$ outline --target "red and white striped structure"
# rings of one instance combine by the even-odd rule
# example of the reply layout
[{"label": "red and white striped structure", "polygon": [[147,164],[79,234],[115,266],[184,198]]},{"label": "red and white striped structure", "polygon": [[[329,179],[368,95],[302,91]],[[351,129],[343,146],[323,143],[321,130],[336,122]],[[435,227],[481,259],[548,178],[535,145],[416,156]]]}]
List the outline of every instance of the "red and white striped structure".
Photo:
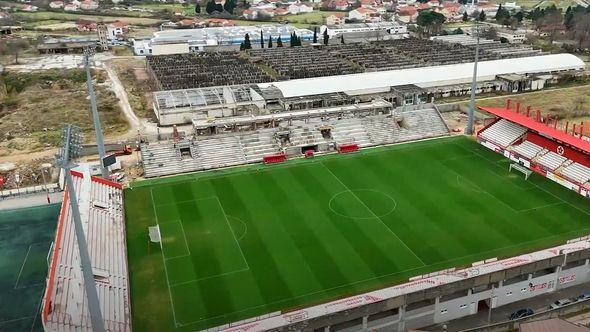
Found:
[{"label": "red and white striped structure", "polygon": [[[80,167],[78,171],[71,171],[91,261],[106,331],[131,331],[131,324],[128,271],[126,254],[125,229],[123,207],[123,193],[121,184],[91,176],[88,167]],[[55,239],[50,254],[50,264],[46,289],[42,304],[42,321],[45,331],[91,331],[91,325],[80,267],[79,254],[70,204],[70,199],[66,189],[58,222]]]},{"label": "red and white striped structure", "polygon": [[497,117],[494,121],[477,132],[477,139],[481,144],[540,174],[585,197],[590,198],[590,138],[585,136],[584,123],[570,127],[568,123],[560,125],[555,117],[548,114],[542,115],[540,110],[532,111],[530,106],[524,108],[518,103],[511,108],[511,101],[507,99],[506,108],[480,107],[480,109]]}]

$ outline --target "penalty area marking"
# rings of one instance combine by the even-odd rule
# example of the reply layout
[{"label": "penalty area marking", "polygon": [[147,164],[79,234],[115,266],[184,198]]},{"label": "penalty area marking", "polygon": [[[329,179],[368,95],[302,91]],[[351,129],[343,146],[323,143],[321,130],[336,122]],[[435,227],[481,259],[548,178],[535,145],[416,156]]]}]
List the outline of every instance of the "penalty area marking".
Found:
[{"label": "penalty area marking", "polygon": [[[347,189],[334,194],[331,198],[328,203],[329,208],[333,213],[345,218],[360,220],[367,220],[379,218],[384,217],[392,213],[396,210],[397,206],[397,202],[394,198],[387,194],[383,192],[377,190],[371,189]],[[352,194],[358,200],[357,195],[353,192],[373,192],[382,195],[386,197],[392,202],[392,206],[389,211],[382,214],[377,215],[372,211],[365,205],[365,206],[373,216],[361,217],[350,216],[339,212],[335,210],[332,206],[333,201],[339,196],[343,194],[348,193]]]},{"label": "penalty area marking", "polygon": [[[246,235],[247,233],[248,228],[246,223],[241,219],[237,217],[229,215],[227,215],[227,218],[230,219],[239,221],[244,227],[244,232],[238,237],[237,238],[238,241],[242,240]],[[232,230],[233,232],[233,227]]]}]

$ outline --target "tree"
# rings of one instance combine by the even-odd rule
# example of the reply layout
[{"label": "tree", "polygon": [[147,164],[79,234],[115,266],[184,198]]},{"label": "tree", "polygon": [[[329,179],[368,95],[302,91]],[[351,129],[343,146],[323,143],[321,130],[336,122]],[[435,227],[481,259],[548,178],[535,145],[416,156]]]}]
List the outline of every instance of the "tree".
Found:
[{"label": "tree", "polygon": [[486,20],[486,15],[484,11],[483,10],[481,11],[480,12],[478,16],[478,20],[483,22],[484,21]]},{"label": "tree", "polygon": [[277,39],[277,47],[283,47],[283,43],[282,42],[281,37],[280,35]]},{"label": "tree", "polygon": [[497,30],[493,27],[492,27],[488,29],[483,33],[483,35],[486,39],[495,40],[498,38]]},{"label": "tree", "polygon": [[233,12],[236,6],[236,0],[226,0],[225,4],[223,5],[223,9],[227,12],[231,14],[233,14]]},{"label": "tree", "polygon": [[577,12],[573,14],[572,23],[573,38],[577,41],[579,50],[583,50],[590,47],[590,13]]},{"label": "tree", "polygon": [[327,29],[324,29],[323,36],[323,43],[324,45],[328,45],[329,41],[329,37]]},{"label": "tree", "polygon": [[442,25],[445,21],[444,15],[430,10],[424,10],[419,13],[417,19],[417,23],[423,30],[427,35],[432,35],[438,33],[442,29]]},{"label": "tree", "polygon": [[518,12],[513,16],[519,23],[523,21],[524,17],[524,14],[522,10]]},{"label": "tree", "polygon": [[342,33],[341,38],[341,44],[345,44],[344,36]]},{"label": "tree", "polygon": [[499,23],[503,25],[508,25],[509,20],[511,15],[510,15],[509,11],[502,7],[502,5],[500,4],[497,11],[495,16],[495,20]]},{"label": "tree", "polygon": [[195,9],[195,14],[199,14],[201,13],[201,9],[200,4],[199,2],[196,2]]},{"label": "tree", "polygon": [[314,27],[313,43],[316,44],[317,42],[317,27]]},{"label": "tree", "polygon": [[20,52],[30,47],[30,45],[28,41],[24,39],[14,39],[12,40],[8,40],[7,42],[0,44],[0,54],[13,55],[14,59],[14,64],[18,64]]},{"label": "tree", "polygon": [[272,40],[272,36],[269,36],[268,47],[268,48],[272,48],[273,45]]},{"label": "tree", "polygon": [[263,32],[261,29],[260,34],[260,45],[263,50],[264,47],[264,39]]},{"label": "tree", "polygon": [[245,50],[250,49],[252,48],[249,34],[247,33],[246,33],[244,41],[244,48]]},{"label": "tree", "polygon": [[241,42],[240,45],[240,51],[244,51],[245,49],[245,47],[244,42]]},{"label": "tree", "polygon": [[462,20],[463,22],[467,22],[469,21],[469,17],[466,10],[463,14]]},{"label": "tree", "polygon": [[453,34],[457,35],[464,34],[464,32],[460,27],[458,28],[455,30],[454,30]]},{"label": "tree", "polygon": [[206,7],[205,9],[208,14],[212,14],[215,10],[216,8],[214,0],[211,0],[207,2]]}]

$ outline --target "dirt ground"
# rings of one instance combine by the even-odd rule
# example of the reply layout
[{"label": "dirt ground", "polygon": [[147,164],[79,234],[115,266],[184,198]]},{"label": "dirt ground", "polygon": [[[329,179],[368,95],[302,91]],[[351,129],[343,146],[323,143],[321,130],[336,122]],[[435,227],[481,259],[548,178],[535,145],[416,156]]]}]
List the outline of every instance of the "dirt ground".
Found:
[{"label": "dirt ground", "polygon": [[[93,129],[84,73],[81,69],[74,69],[62,70],[53,69],[35,72],[25,73],[4,72],[0,78],[0,134],[0,157],[16,154],[27,154],[59,147],[62,123],[70,123],[80,126],[85,134],[86,141],[90,143],[93,139]],[[108,137],[115,137],[128,130],[128,125],[119,108],[116,97],[105,80],[106,75],[100,71],[96,71],[94,75],[102,128]]]},{"label": "dirt ground", "polygon": [[125,89],[131,106],[135,114],[140,118],[146,118],[155,122],[156,120],[151,104],[151,91],[149,83],[149,78],[146,69],[145,60],[130,57],[122,59],[120,58],[111,60],[111,64],[115,69],[119,78]]}]

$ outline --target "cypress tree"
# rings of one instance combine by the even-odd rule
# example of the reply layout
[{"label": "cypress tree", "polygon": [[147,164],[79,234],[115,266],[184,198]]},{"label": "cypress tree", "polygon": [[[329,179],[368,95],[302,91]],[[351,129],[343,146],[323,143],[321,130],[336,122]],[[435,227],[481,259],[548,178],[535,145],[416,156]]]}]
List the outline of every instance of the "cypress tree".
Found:
[{"label": "cypress tree", "polygon": [[260,44],[261,48],[264,48],[264,41],[263,32],[261,29],[260,34]]},{"label": "cypress tree", "polygon": [[272,36],[269,36],[268,47],[268,48],[272,48],[273,45],[272,40]]},{"label": "cypress tree", "polygon": [[341,38],[341,44],[345,44],[344,37],[342,33]]},{"label": "cypress tree", "polygon": [[314,27],[313,43],[315,43],[313,44],[317,43],[317,27]]},{"label": "cypress tree", "polygon": [[279,36],[277,40],[277,47],[283,47],[283,42],[282,44],[281,36]]},{"label": "cypress tree", "polygon": [[323,33],[323,43],[324,45],[328,45],[329,41],[329,36],[327,32],[327,29],[325,29]]},{"label": "cypress tree", "polygon": [[252,48],[251,45],[249,34],[247,33],[245,36],[244,45],[244,49],[250,49]]},{"label": "cypress tree", "polygon": [[199,2],[196,2],[195,9],[195,14],[199,14],[201,13],[201,9],[200,4]]}]

